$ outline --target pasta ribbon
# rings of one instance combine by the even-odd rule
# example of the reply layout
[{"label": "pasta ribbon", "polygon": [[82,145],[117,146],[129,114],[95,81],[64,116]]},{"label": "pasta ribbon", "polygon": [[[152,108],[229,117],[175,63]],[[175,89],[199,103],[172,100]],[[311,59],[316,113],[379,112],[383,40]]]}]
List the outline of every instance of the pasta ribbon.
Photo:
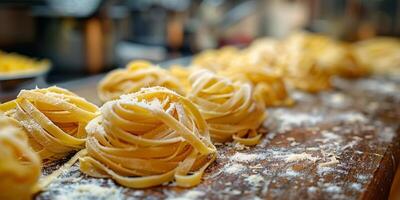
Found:
[{"label": "pasta ribbon", "polygon": [[158,185],[175,180],[178,186],[185,187],[190,187],[200,183],[203,172],[216,157],[216,149],[211,142],[207,125],[195,105],[187,99],[164,87],[143,88],[139,92],[123,95],[119,99],[107,102],[101,108],[101,115],[92,120],[86,128],[89,135],[86,144],[88,154],[80,159],[80,168],[82,172],[95,177],[110,177],[123,186],[134,188],[145,188]]},{"label": "pasta ribbon", "polygon": [[256,145],[260,140],[262,135],[256,131],[262,123],[266,117],[266,113],[263,105],[257,101],[252,96],[252,89],[251,85],[247,83],[233,82],[229,79],[222,76],[219,76],[207,70],[200,70],[193,73],[192,74],[189,79],[192,85],[191,91],[188,94],[188,98],[194,102],[209,126],[211,137],[214,142],[226,142],[232,140],[234,140],[245,145]]},{"label": "pasta ribbon", "polygon": [[0,105],[0,110],[6,111],[6,114],[19,121],[28,134],[29,143],[35,151],[39,154],[42,159],[53,159],[61,157],[70,152],[79,150],[83,148],[85,143],[87,134],[85,130],[87,123],[98,115],[98,107],[88,102],[84,99],[67,90],[56,87],[50,87],[44,89],[22,90],[19,94],[16,100]]},{"label": "pasta ribbon", "polygon": [[118,69],[111,72],[99,83],[98,90],[98,95],[100,99],[104,102],[111,100],[116,99],[123,94],[126,94],[139,91],[142,87],[162,86],[168,88],[177,92],[183,95],[184,89],[180,83],[178,79],[173,76],[167,71],[146,61],[139,60],[130,62],[125,69]]},{"label": "pasta ribbon", "polygon": [[33,189],[37,183],[38,180],[41,173],[41,161],[39,157],[29,146],[26,134],[20,126],[18,122],[11,118],[7,117],[0,113],[0,180],[0,199],[16,200],[27,199],[31,199],[33,193]]}]

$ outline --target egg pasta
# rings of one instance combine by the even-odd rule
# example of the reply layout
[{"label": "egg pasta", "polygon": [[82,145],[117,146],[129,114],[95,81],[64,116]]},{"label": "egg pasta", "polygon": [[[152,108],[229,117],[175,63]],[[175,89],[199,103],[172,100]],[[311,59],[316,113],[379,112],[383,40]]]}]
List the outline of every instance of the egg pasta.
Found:
[{"label": "egg pasta", "polygon": [[0,113],[0,180],[0,199],[19,200],[23,199],[24,200],[31,199],[34,192],[34,188],[39,178],[41,171],[41,161],[39,157],[29,146],[27,136],[23,130],[15,120]]},{"label": "egg pasta", "polygon": [[291,106],[294,102],[288,94],[283,78],[279,74],[274,71],[267,68],[249,65],[250,66],[241,66],[231,67],[227,70],[219,73],[226,76],[230,78],[235,81],[247,82],[250,83],[253,88],[253,97],[257,100],[263,103],[266,107],[275,106]]},{"label": "egg pasta", "polygon": [[19,122],[28,134],[29,143],[35,151],[39,154],[42,159],[54,159],[65,156],[68,153],[82,149],[84,146],[87,134],[85,130],[85,127],[89,121],[98,115],[98,107],[88,102],[84,99],[67,90],[56,87],[50,87],[44,89],[22,90],[16,99],[10,102],[0,105],[0,109]]},{"label": "egg pasta", "polygon": [[111,72],[107,74],[105,78],[99,83],[98,90],[98,95],[101,101],[105,102],[109,100],[117,99],[121,95],[139,91],[142,87],[161,86],[166,87],[179,93],[183,95],[184,89],[180,84],[179,80],[173,76],[166,70],[152,64],[150,62],[138,60],[139,61],[133,61],[127,65],[126,69],[118,69]]},{"label": "egg pasta", "polygon": [[233,82],[229,79],[222,76],[219,76],[208,70],[200,70],[193,73],[192,74],[189,79],[192,85],[191,89],[188,94],[188,98],[193,101],[200,111],[202,115],[208,124],[210,129],[210,133],[211,137],[214,142],[225,142],[233,140],[245,145],[255,145],[260,141],[262,134],[258,133],[257,130],[265,119],[266,113],[263,104],[255,100],[252,95],[252,88],[249,83]]},{"label": "egg pasta", "polygon": [[89,135],[87,140],[86,147],[88,154],[80,159],[80,170],[88,175],[96,177],[110,177],[123,186],[134,188],[145,188],[162,184],[175,180],[177,185],[183,187],[191,187],[200,183],[204,170],[216,157],[216,149],[210,141],[209,132],[206,123],[197,109],[190,101],[176,93],[164,87],[142,88],[139,92],[126,95],[122,95],[119,99],[107,102],[101,108],[101,115],[90,122],[86,128]]}]

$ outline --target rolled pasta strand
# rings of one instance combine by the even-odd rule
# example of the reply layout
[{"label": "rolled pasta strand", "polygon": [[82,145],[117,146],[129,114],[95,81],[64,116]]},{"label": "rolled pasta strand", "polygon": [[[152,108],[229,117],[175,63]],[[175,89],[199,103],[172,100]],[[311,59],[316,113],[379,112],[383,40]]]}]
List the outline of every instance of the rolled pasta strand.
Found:
[{"label": "rolled pasta strand", "polygon": [[38,153],[43,160],[60,158],[73,151],[77,151],[83,148],[85,143],[87,134],[85,130],[87,123],[98,115],[98,107],[88,102],[84,99],[67,90],[56,87],[50,87],[44,89],[22,90],[16,99],[10,102],[0,105],[0,110],[3,110],[9,116],[17,120],[22,126],[28,134],[29,142],[30,146]]},{"label": "rolled pasta strand", "polygon": [[184,89],[181,85],[178,79],[173,76],[167,71],[146,61],[139,60],[130,62],[125,69],[118,69],[113,71],[106,75],[104,79],[100,81],[98,88],[98,95],[100,99],[104,102],[111,100],[116,99],[123,94],[126,94],[139,91],[142,87],[162,86],[170,89],[182,94],[184,93]]},{"label": "rolled pasta strand", "polygon": [[255,100],[252,96],[252,89],[251,85],[247,83],[233,82],[230,79],[217,75],[210,71],[206,70],[200,70],[193,73],[190,77],[190,81],[192,85],[190,92],[188,94],[188,98],[193,101],[200,111],[202,115],[208,124],[210,129],[210,133],[211,137],[214,142],[225,142],[233,140],[245,145],[255,145],[260,141],[262,134],[257,132],[258,129],[266,117],[266,113],[263,104]]},{"label": "rolled pasta strand", "polygon": [[0,180],[0,199],[17,200],[31,199],[34,192],[34,188],[38,181],[41,171],[41,161],[39,157],[29,146],[26,134],[17,121],[0,113]]},{"label": "rolled pasta strand", "polygon": [[80,168],[85,174],[96,177],[110,177],[123,186],[134,188],[147,188],[175,180],[178,186],[185,187],[190,187],[200,183],[203,172],[216,157],[216,149],[211,142],[207,125],[197,108],[186,98],[164,87],[142,88],[139,92],[123,95],[119,99],[107,102],[101,108],[101,115],[92,120],[86,128],[89,134],[86,145],[88,154],[80,159]]}]

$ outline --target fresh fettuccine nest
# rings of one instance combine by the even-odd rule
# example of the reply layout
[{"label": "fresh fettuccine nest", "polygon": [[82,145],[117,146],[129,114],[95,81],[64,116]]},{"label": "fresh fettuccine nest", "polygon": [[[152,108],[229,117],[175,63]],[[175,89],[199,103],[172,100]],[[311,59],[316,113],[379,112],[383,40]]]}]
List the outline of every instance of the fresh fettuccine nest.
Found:
[{"label": "fresh fettuccine nest", "polygon": [[188,94],[188,98],[194,102],[209,125],[211,137],[214,142],[225,142],[234,140],[245,145],[256,145],[259,141],[262,135],[256,131],[265,119],[266,113],[263,105],[252,97],[252,89],[250,84],[238,82],[233,82],[229,79],[222,76],[219,76],[207,70],[200,70],[191,74],[190,81],[192,85],[190,92]]},{"label": "fresh fettuccine nest", "polygon": [[185,91],[185,94],[190,88],[190,83],[188,79],[188,78],[193,70],[192,67],[186,67],[178,65],[173,65],[168,68],[170,69],[168,69],[171,74],[179,80]]},{"label": "fresh fettuccine nest", "polygon": [[125,69],[118,69],[108,73],[106,77],[99,83],[98,92],[99,98],[104,102],[111,100],[116,99],[121,95],[139,91],[142,87],[162,86],[177,92],[183,94],[184,89],[179,82],[179,80],[173,76],[167,71],[146,61],[139,60],[129,63]]},{"label": "fresh fettuccine nest", "polygon": [[175,180],[178,186],[191,187],[200,183],[203,172],[216,156],[216,150],[210,140],[209,133],[206,123],[197,109],[189,100],[168,89],[161,87],[143,88],[138,92],[122,96],[116,100],[105,103],[101,109],[102,115],[90,122],[86,129],[89,134],[86,145],[88,155],[80,159],[80,167],[82,172],[95,177],[110,177],[123,186],[134,188],[144,188],[158,185]]},{"label": "fresh fettuccine nest", "polygon": [[33,190],[39,178],[41,170],[41,162],[39,156],[28,146],[28,139],[23,129],[19,126],[18,122],[0,113],[0,180],[0,199],[16,200],[23,199],[30,199],[34,191]]},{"label": "fresh fettuccine nest", "polygon": [[283,78],[275,72],[267,68],[252,66],[247,66],[245,67],[239,66],[227,68],[229,69],[220,73],[230,78],[235,81],[247,82],[251,84],[253,88],[253,97],[257,100],[264,103],[265,107],[274,106],[288,106],[292,105],[294,101],[289,97]]},{"label": "fresh fettuccine nest", "polygon": [[233,63],[235,62],[235,58],[240,54],[240,50],[234,47],[230,46],[227,46],[220,49],[214,50],[216,49],[207,50],[202,52],[194,57],[192,64],[195,68],[204,68],[215,72],[225,70]]},{"label": "fresh fettuccine nest", "polygon": [[84,148],[84,146],[87,134],[85,130],[85,127],[89,121],[98,115],[98,107],[88,102],[84,99],[67,90],[56,87],[51,87],[43,89],[22,90],[19,94],[16,100],[6,103],[0,105],[0,109],[20,123],[28,134],[30,146],[39,154],[42,159],[46,159],[59,158],[72,151],[76,151]]},{"label": "fresh fettuccine nest", "polygon": [[396,74],[400,74],[400,40],[392,38],[379,37],[355,43],[354,46],[356,57],[358,61],[372,72],[376,74],[391,75]]},{"label": "fresh fettuccine nest", "polygon": [[278,50],[281,53],[275,61],[274,66],[280,69],[282,74],[293,87],[310,92],[318,92],[330,88],[330,77],[337,75],[345,77],[358,77],[366,75],[367,71],[364,67],[358,64],[349,45],[332,39],[326,36],[302,32],[298,32],[283,40]]}]

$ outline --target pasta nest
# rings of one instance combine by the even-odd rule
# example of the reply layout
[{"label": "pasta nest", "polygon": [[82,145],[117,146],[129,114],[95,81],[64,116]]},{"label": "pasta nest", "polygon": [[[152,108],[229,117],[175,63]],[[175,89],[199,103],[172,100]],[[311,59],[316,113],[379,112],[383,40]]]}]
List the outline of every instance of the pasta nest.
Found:
[{"label": "pasta nest", "polygon": [[280,43],[280,41],[275,39],[269,38],[263,38],[255,40],[249,47],[248,47],[244,49],[238,54],[237,58],[243,57],[242,61],[238,62],[233,62],[243,65],[244,64],[253,66],[254,65],[261,65],[259,64],[265,65],[262,67],[269,67],[273,65],[277,56],[279,52],[277,50]]},{"label": "pasta nest", "polygon": [[235,81],[247,82],[251,84],[253,88],[253,97],[257,100],[263,103],[266,107],[273,106],[288,106],[293,104],[294,102],[289,96],[286,87],[285,83],[282,77],[277,73],[269,68],[261,66],[250,65],[242,66],[231,67],[227,70],[220,73],[230,78]]},{"label": "pasta nest", "polygon": [[381,74],[385,75],[390,74],[400,74],[400,41],[399,39],[383,37],[376,38],[358,42],[354,44],[355,54],[358,61],[372,72],[377,74]]},{"label": "pasta nest", "polygon": [[142,87],[162,86],[168,88],[177,92],[183,95],[184,89],[180,83],[178,79],[171,75],[168,71],[161,68],[153,65],[149,62],[140,60],[130,62],[125,69],[118,69],[111,72],[107,74],[105,78],[99,83],[98,90],[98,95],[100,99],[104,102],[111,100],[116,99],[123,94],[126,94],[139,91]]},{"label": "pasta nest", "polygon": [[233,82],[229,79],[222,76],[219,76],[207,70],[200,70],[193,73],[192,74],[189,79],[192,85],[191,91],[188,94],[188,98],[194,102],[199,109],[202,115],[208,124],[210,129],[210,133],[211,137],[214,142],[225,142],[233,140],[245,145],[255,145],[260,141],[262,134],[258,133],[257,130],[267,116],[263,105],[252,97],[252,89],[251,85],[247,83]]},{"label": "pasta nest", "polygon": [[19,126],[18,122],[10,118],[5,116],[0,113],[0,180],[0,199],[30,199],[34,188],[38,180],[41,173],[41,162],[39,156],[28,146],[28,139],[24,131]]},{"label": "pasta nest", "polygon": [[332,69],[330,65],[325,65],[325,61],[319,56],[323,55],[319,51],[325,48],[326,43],[318,43],[317,39],[313,40],[304,33],[298,33],[291,36],[282,42],[279,51],[282,53],[277,58],[274,65],[280,69],[280,73],[284,75],[288,83],[293,87],[310,92],[318,92],[322,90],[328,89],[331,87],[330,80],[332,75]]},{"label": "pasta nest", "polygon": [[185,67],[178,65],[173,65],[168,68],[170,69],[168,69],[171,74],[179,80],[185,91],[185,94],[190,88],[190,83],[188,79],[188,78],[193,70],[192,67]]},{"label": "pasta nest", "polygon": [[87,134],[85,128],[88,122],[98,115],[98,107],[88,102],[84,99],[67,90],[56,87],[51,87],[43,89],[22,90],[16,99],[10,102],[0,105],[0,110],[6,111],[7,114],[20,122],[28,134],[30,146],[39,154],[42,159],[50,159],[62,157],[66,154],[72,151],[76,151],[84,148],[84,146]]},{"label": "pasta nest", "polygon": [[86,128],[89,134],[86,145],[88,155],[80,159],[80,167],[82,172],[95,177],[110,177],[123,186],[134,188],[144,188],[158,185],[175,180],[178,186],[189,187],[199,184],[203,173],[206,168],[216,158],[216,149],[211,142],[207,125],[197,108],[189,100],[166,88],[160,87],[142,88],[139,92],[123,95],[119,99],[105,103],[101,108],[102,115],[91,121]]},{"label": "pasta nest", "polygon": [[230,46],[226,46],[216,50],[213,49],[204,51],[194,57],[192,64],[194,68],[198,68],[207,69],[215,72],[223,70],[226,70],[232,63],[235,58],[240,54],[240,50],[235,47]]}]

